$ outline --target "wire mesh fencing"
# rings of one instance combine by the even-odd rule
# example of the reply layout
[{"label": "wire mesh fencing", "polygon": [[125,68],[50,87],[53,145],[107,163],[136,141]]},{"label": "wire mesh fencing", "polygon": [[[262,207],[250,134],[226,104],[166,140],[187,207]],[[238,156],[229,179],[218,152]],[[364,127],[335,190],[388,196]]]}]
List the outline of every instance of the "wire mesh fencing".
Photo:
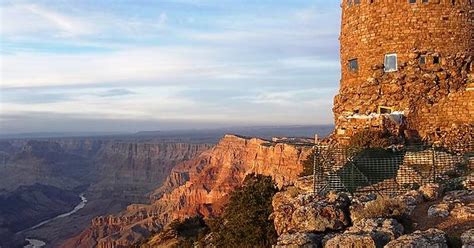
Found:
[{"label": "wire mesh fencing", "polygon": [[353,194],[376,193],[391,196],[399,194],[418,187],[424,184],[446,180],[467,171],[472,164],[473,158],[473,143],[466,148],[465,144],[462,150],[454,148],[450,149],[434,146],[418,145],[395,147],[390,149],[374,148],[357,151],[336,145],[316,145],[314,160],[314,192],[322,194],[331,191],[347,192]]}]

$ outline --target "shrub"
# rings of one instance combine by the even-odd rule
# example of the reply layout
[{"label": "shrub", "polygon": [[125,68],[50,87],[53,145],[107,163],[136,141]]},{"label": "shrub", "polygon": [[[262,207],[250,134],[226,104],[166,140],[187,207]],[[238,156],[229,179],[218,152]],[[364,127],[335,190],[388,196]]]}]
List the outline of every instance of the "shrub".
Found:
[{"label": "shrub", "polygon": [[367,204],[361,205],[353,206],[351,210],[351,218],[353,221],[362,219],[367,218],[400,218],[405,215],[407,211],[407,207],[405,203],[400,200],[388,198],[378,197],[377,199],[366,203]]},{"label": "shrub", "polygon": [[348,147],[352,150],[357,152],[363,150],[371,148],[383,148],[391,145],[390,134],[387,132],[372,130],[364,130],[355,134],[350,138]]},{"label": "shrub", "polygon": [[170,228],[175,230],[180,240],[180,247],[193,247],[193,243],[203,236],[208,233],[209,229],[204,220],[201,216],[194,216],[196,217],[187,218],[182,221],[175,221],[170,224]]},{"label": "shrub", "polygon": [[209,228],[206,224],[204,220],[201,216],[196,216],[180,220],[174,220],[160,232],[151,234],[149,238],[132,247],[150,248],[151,247],[163,247],[166,243],[166,247],[175,248],[177,247],[182,248],[192,248],[195,246],[195,242],[201,239],[209,232]]},{"label": "shrub", "polygon": [[315,150],[313,148],[313,150],[306,158],[303,162],[302,164],[303,166],[303,171],[298,175],[301,177],[313,175],[314,158],[315,154]]},{"label": "shrub", "polygon": [[208,223],[213,233],[215,234],[214,243],[217,247],[270,247],[275,243],[277,236],[274,227],[273,222],[268,219],[273,210],[271,204],[273,195],[278,191],[271,177],[251,174],[244,180],[244,186],[238,189],[233,192],[221,218],[215,219]]},{"label": "shrub", "polygon": [[463,247],[461,238],[457,236],[450,235],[446,235],[448,246],[448,247],[453,248],[459,248]]}]

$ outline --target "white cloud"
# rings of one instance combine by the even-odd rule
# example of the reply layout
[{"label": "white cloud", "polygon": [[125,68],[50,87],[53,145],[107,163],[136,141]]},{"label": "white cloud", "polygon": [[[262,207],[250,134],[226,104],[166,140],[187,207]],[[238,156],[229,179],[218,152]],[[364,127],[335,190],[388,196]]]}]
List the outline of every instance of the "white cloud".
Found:
[{"label": "white cloud", "polygon": [[274,79],[288,76],[286,72],[278,73],[278,70],[295,69],[309,70],[309,71],[328,68],[337,68],[337,63],[324,61],[317,58],[297,58],[289,59],[256,61],[252,58],[240,58],[236,60],[239,50],[229,51],[222,49],[201,48],[196,49],[181,47],[143,47],[139,48],[122,49],[116,52],[87,54],[63,55],[59,54],[23,53],[9,54],[2,56],[1,74],[1,82],[0,87],[8,88],[17,87],[30,87],[76,85],[105,84],[131,82],[150,82],[156,84],[169,84],[181,81],[184,85],[194,82],[206,82],[222,79]]},{"label": "white cloud", "polygon": [[0,13],[1,11],[2,24],[0,27],[1,34],[5,36],[12,36],[30,35],[40,33],[50,33],[50,34],[62,37],[70,37],[90,34],[95,32],[94,25],[82,19],[71,16],[64,15],[57,12],[46,7],[35,4],[17,4],[15,5],[9,5],[1,6]]},{"label": "white cloud", "polygon": [[205,59],[208,53],[201,51],[194,51],[190,49],[166,49],[155,47],[139,48],[109,53],[81,54],[71,55],[31,53],[20,53],[3,56],[2,71],[2,87],[26,87],[72,85],[107,83],[121,82],[166,80],[188,74],[195,76],[201,74],[212,72],[212,68],[204,68],[209,64]]},{"label": "white cloud", "polygon": [[[22,113],[46,113],[57,116],[75,116],[93,119],[162,120],[194,120],[235,123],[251,121],[257,124],[268,123],[291,124],[328,122],[334,89],[329,87],[337,86],[338,69],[337,54],[337,29],[327,23],[328,14],[320,14],[314,9],[298,12],[291,10],[257,16],[252,12],[226,16],[209,12],[203,13],[162,8],[158,2],[142,13],[120,10],[100,10],[95,6],[81,6],[64,0],[65,5],[59,6],[36,3],[1,5],[2,21],[0,34],[13,48],[3,53],[0,62],[0,98],[9,94],[8,98],[0,99],[0,117]],[[200,8],[227,4],[196,0],[179,0],[184,4],[196,4]],[[34,101],[26,101],[25,97],[36,95],[21,92],[40,91]],[[214,93],[203,93],[219,88],[224,94]],[[316,114],[320,119],[316,120],[312,113],[317,109],[325,109]],[[70,5],[78,8],[64,8]]]}]

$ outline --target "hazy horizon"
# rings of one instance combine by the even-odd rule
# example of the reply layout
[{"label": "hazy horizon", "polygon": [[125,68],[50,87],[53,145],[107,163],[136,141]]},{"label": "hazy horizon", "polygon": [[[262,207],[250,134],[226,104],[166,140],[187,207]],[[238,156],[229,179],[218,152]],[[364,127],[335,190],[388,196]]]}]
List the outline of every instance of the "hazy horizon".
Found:
[{"label": "hazy horizon", "polygon": [[323,138],[333,130],[334,125],[328,124],[322,124],[320,125],[271,125],[267,126],[263,125],[257,126],[234,126],[212,127],[182,128],[150,130],[141,130],[125,132],[126,131],[88,131],[54,132],[36,132],[8,133],[0,132],[0,139],[17,139],[56,138],[62,138],[75,137],[79,138],[88,137],[114,137],[121,136],[126,137],[131,136],[150,138],[157,137],[161,135],[172,137],[176,136],[178,138],[184,135],[190,134],[194,135],[211,134],[215,136],[221,136],[225,134],[231,134],[256,137],[264,138],[279,137],[283,136],[288,137],[312,137],[316,134]]},{"label": "hazy horizon", "polygon": [[8,0],[0,2],[1,31],[0,133],[56,132],[133,132],[145,130],[159,130],[269,125],[312,125],[333,123],[332,106],[339,82],[339,50],[338,38],[340,14],[339,4],[320,0],[272,1],[213,1],[205,0],[153,1],[101,1]]}]

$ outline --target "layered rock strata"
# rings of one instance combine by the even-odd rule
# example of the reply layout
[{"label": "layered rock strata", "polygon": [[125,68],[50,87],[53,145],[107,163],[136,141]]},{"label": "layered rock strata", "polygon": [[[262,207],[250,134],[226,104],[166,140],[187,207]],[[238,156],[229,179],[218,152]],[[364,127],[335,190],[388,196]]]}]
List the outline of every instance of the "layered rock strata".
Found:
[{"label": "layered rock strata", "polygon": [[[89,202],[74,222],[76,226],[70,226],[59,223],[58,226],[48,225],[36,230],[29,231],[35,237],[47,239],[48,243],[54,245],[63,240],[71,237],[78,228],[84,229],[93,216],[106,213],[115,213],[124,208],[131,203],[142,203],[147,202],[147,194],[162,184],[165,179],[176,165],[192,158],[212,146],[208,144],[160,143],[126,142],[109,139],[75,138],[65,138],[63,139],[7,140],[0,142],[0,195],[7,195],[22,187],[32,187],[38,183],[68,191],[74,190],[78,194],[85,191]],[[28,204],[41,204],[45,208],[40,208],[34,216],[42,216],[50,213],[54,206],[47,206],[48,202],[36,194],[40,199],[30,198]],[[32,213],[22,213],[11,215],[11,222],[20,221],[27,217],[32,224],[40,222],[41,218],[33,218]],[[4,223],[0,223],[0,230],[8,226]],[[56,204],[52,200],[50,204]]]},{"label": "layered rock strata", "polygon": [[173,220],[195,215],[212,216],[220,215],[232,190],[242,185],[245,176],[254,173],[272,176],[279,187],[289,184],[296,179],[302,168],[302,162],[310,152],[311,147],[290,145],[283,143],[272,143],[265,140],[253,138],[246,138],[233,135],[226,135],[216,146],[193,159],[177,167],[166,184],[175,189],[162,189],[156,192],[151,204],[147,205],[131,205],[120,215],[95,218],[89,228],[73,239],[66,242],[62,247],[88,247],[96,245],[98,247],[126,247],[142,240],[153,233],[161,230],[163,226]]}]

